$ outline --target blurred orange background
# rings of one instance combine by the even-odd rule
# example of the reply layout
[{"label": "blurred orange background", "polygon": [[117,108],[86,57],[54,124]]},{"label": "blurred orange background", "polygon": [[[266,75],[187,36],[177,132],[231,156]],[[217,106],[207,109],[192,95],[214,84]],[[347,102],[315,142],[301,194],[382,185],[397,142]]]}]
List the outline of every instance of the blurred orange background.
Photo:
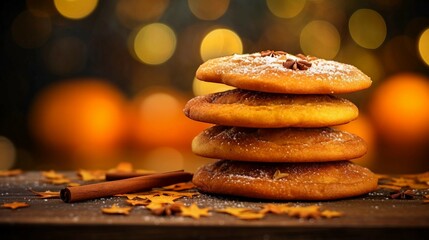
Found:
[{"label": "blurred orange background", "polygon": [[245,53],[271,49],[316,56],[355,65],[372,78],[373,84],[370,89],[342,96],[354,102],[360,109],[359,119],[338,128],[357,134],[367,141],[369,149],[368,155],[354,161],[379,173],[407,173],[429,171],[429,17],[427,1],[384,0],[368,1],[286,0],[231,1],[227,0],[208,1],[130,0],[105,1],[89,0],[27,0],[23,1],[5,1],[6,12],[2,16],[4,43],[2,47],[2,79],[0,87],[0,168],[45,169],[110,168],[120,162],[129,161],[137,167],[160,171],[183,168],[192,172],[203,163],[213,161],[195,156],[190,150],[191,138],[210,125],[189,120],[183,114],[182,109],[187,100],[195,96],[230,89],[226,85],[204,83],[194,78],[195,71],[202,62],[212,58],[237,53]]}]

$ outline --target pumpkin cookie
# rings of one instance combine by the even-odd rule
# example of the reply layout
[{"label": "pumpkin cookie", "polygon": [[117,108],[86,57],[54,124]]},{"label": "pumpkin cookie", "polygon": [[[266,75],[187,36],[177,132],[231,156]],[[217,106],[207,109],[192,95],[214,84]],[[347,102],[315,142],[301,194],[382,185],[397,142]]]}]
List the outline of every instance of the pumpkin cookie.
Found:
[{"label": "pumpkin cookie", "polygon": [[276,200],[328,200],[351,197],[365,194],[374,190],[377,188],[377,177],[372,172],[365,168],[354,164],[348,161],[329,162],[319,163],[255,163],[223,160],[203,166],[194,174],[193,182],[200,191],[208,193],[239,196],[254,198]]},{"label": "pumpkin cookie", "polygon": [[222,83],[243,89],[265,92],[296,94],[333,94],[354,92],[360,90],[368,88],[372,82],[370,78],[354,66],[333,61],[304,56],[300,54],[296,56],[280,51],[266,51],[258,53],[235,55],[216,58],[206,61],[197,69],[196,76],[199,79],[204,81]]},{"label": "pumpkin cookie", "polygon": [[192,98],[185,106],[184,111],[185,115],[194,120],[222,125],[231,126],[263,128],[294,127],[320,127],[337,125],[345,123],[355,119],[358,115],[358,108],[351,102],[345,99],[329,95],[299,95],[266,93],[237,89],[228,91]]},{"label": "pumpkin cookie", "polygon": [[192,146],[192,150],[195,154],[210,158],[225,159],[256,162],[320,162],[346,160],[357,158],[362,156],[367,152],[367,147],[363,139],[353,134],[346,132],[329,128],[246,128],[219,126],[214,126],[202,132],[193,139]]}]

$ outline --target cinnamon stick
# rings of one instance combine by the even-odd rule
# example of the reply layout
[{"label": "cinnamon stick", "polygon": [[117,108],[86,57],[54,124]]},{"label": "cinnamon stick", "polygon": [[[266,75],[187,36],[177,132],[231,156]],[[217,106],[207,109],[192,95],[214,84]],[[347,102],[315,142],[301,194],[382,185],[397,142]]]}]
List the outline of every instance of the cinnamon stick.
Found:
[{"label": "cinnamon stick", "polygon": [[64,202],[69,203],[92,199],[111,196],[122,193],[122,194],[149,190],[155,187],[160,187],[182,182],[186,182],[192,180],[192,174],[183,171],[178,171],[162,173],[157,173],[144,176],[135,177],[119,180],[99,183],[66,188],[61,190],[60,195],[61,198]]},{"label": "cinnamon stick", "polygon": [[106,173],[105,178],[106,181],[110,181],[117,180],[125,179],[135,177],[152,175],[156,173],[146,173],[128,172],[112,172],[110,173]]}]

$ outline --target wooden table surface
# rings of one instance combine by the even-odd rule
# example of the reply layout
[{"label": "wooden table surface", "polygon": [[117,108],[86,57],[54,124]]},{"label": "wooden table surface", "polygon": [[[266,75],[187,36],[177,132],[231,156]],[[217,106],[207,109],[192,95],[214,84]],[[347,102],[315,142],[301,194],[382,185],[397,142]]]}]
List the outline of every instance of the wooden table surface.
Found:
[{"label": "wooden table surface", "polygon": [[[29,203],[30,207],[13,210],[4,208],[0,208],[0,239],[20,239],[24,238],[43,239],[210,239],[305,239],[309,238],[326,239],[360,239],[364,238],[395,239],[429,239],[429,204],[423,204],[423,194],[428,194],[428,190],[420,190],[415,198],[410,200],[390,199],[388,191],[382,189],[364,196],[355,198],[335,201],[317,202],[288,202],[292,205],[306,206],[316,204],[322,206],[320,208],[344,212],[345,216],[329,219],[300,219],[289,217],[285,215],[267,215],[264,219],[248,221],[240,220],[225,214],[213,212],[210,217],[203,217],[198,220],[179,216],[155,216],[143,207],[134,207],[129,216],[102,214],[101,208],[110,206],[115,203],[121,206],[128,206],[122,197],[111,197],[70,204],[63,202],[59,199],[41,199],[34,195],[29,189],[37,191],[57,191],[65,186],[49,184],[41,181],[41,172],[27,172],[18,176],[0,177],[0,203],[19,201]],[[223,208],[231,206],[236,207],[248,207],[257,209],[269,202],[246,199],[234,198],[202,194],[191,199],[182,200],[187,204],[194,202],[201,207]],[[66,175],[75,176],[75,173],[67,172]]]}]

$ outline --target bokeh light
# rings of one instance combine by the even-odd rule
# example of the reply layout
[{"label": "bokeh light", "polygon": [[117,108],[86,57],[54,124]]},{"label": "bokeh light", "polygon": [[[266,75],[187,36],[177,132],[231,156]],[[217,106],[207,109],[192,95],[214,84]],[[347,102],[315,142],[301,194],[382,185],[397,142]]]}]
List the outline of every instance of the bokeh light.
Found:
[{"label": "bokeh light", "polygon": [[419,75],[418,74],[401,74],[395,75],[385,81],[375,90],[370,107],[371,116],[380,135],[386,141],[395,144],[414,144],[421,143],[428,139],[429,135],[429,78]]},{"label": "bokeh light", "polygon": [[88,158],[109,155],[117,149],[124,136],[125,132],[126,117],[125,101],[120,91],[108,83],[104,81],[96,79],[73,79],[75,80],[64,81],[50,86],[42,91],[37,97],[30,116],[30,127],[36,139],[49,150],[54,151],[62,151],[67,155],[78,158]]},{"label": "bokeh light", "polygon": [[355,56],[348,59],[350,59],[350,63],[358,68],[370,77],[373,82],[379,81],[383,76],[384,74],[383,70],[383,66],[374,53],[373,53],[369,51],[362,51],[357,55],[353,55]]},{"label": "bokeh light", "polygon": [[[360,69],[363,72],[370,77],[374,84],[383,78],[385,74],[384,71],[384,67],[382,63],[378,57],[373,51],[359,47],[359,46],[352,42],[343,47],[340,51],[336,59],[338,61],[353,65]],[[358,92],[357,94],[362,94],[362,92]]]},{"label": "bokeh light", "polygon": [[195,96],[206,95],[211,93],[220,92],[232,89],[234,89],[234,87],[223,84],[215,83],[211,82],[207,82],[199,80],[196,78],[194,78],[193,83],[193,92]]},{"label": "bokeh light", "polygon": [[169,0],[118,0],[116,7],[116,14],[120,22],[125,26],[129,28],[133,28],[137,26],[146,21],[155,21],[159,19],[169,4]]},{"label": "bokeh light", "polygon": [[188,119],[183,113],[183,108],[187,100],[187,98],[179,92],[172,89],[162,88],[148,89],[136,95],[131,107],[131,133],[133,141],[138,148],[143,149],[158,147],[171,147],[185,149],[190,149],[190,143],[193,137],[209,125]]},{"label": "bokeh light", "polygon": [[234,31],[227,29],[223,28],[219,28],[212,31],[207,34],[204,38],[201,43],[200,50],[200,54],[203,61],[206,61],[212,58],[228,55],[237,54],[241,54],[243,51],[243,47],[242,42],[240,38]]},{"label": "bokeh light", "polygon": [[161,64],[165,62],[170,59],[174,52],[176,47],[176,36],[173,30],[168,26],[164,24],[160,23],[152,23],[141,28],[137,32],[133,38],[133,51],[135,55],[141,62],[152,65],[156,65]]},{"label": "bokeh light", "polygon": [[371,49],[375,49],[379,47],[385,40],[387,31],[386,24],[382,16],[377,12],[373,10],[369,9],[359,9],[353,13],[349,20],[349,28],[350,34],[353,40],[359,45],[365,48]]},{"label": "bokeh light", "polygon": [[70,74],[76,73],[82,70],[86,64],[87,58],[87,48],[84,42],[78,38],[70,36],[54,40],[46,49],[44,53],[44,59],[47,67],[50,72],[54,74],[64,76]]},{"label": "bokeh light", "polygon": [[429,65],[429,28],[427,28],[427,29],[423,31],[418,40],[418,47],[419,53],[426,65]]},{"label": "bokeh light", "polygon": [[3,136],[0,136],[0,170],[6,170],[12,168],[15,162],[16,152],[15,148],[12,142],[7,138]]},{"label": "bokeh light", "polygon": [[95,9],[97,7],[98,1],[99,0],[54,0],[54,3],[57,10],[61,15],[67,18],[76,20],[84,18],[91,14]]},{"label": "bokeh light", "polygon": [[266,2],[269,9],[275,16],[282,18],[292,18],[296,16],[304,9],[306,2],[306,0],[281,0],[283,1],[275,0],[267,0]]},{"label": "bokeh light", "polygon": [[229,4],[229,0],[218,0],[214,1],[210,0],[188,0],[188,5],[192,13],[198,18],[204,20],[215,20],[221,17],[225,13],[228,8]]},{"label": "bokeh light", "polygon": [[12,36],[16,44],[24,48],[34,48],[42,46],[48,39],[50,35],[52,30],[52,26],[50,18],[47,16],[37,16],[33,15],[30,11],[23,11],[15,18],[12,24],[11,29]]},{"label": "bokeh light", "polygon": [[364,113],[360,113],[357,119],[346,124],[341,125],[334,127],[340,130],[349,132],[354,134],[362,138],[366,143],[368,148],[368,152],[363,156],[352,161],[358,164],[369,168],[373,168],[376,164],[375,156],[376,146],[376,133],[372,122],[370,118]]},{"label": "bokeh light", "polygon": [[341,41],[340,36],[337,30],[330,22],[317,20],[309,23],[303,28],[300,34],[300,45],[302,50],[304,54],[326,59],[333,59],[337,54],[340,48],[340,43]]}]

